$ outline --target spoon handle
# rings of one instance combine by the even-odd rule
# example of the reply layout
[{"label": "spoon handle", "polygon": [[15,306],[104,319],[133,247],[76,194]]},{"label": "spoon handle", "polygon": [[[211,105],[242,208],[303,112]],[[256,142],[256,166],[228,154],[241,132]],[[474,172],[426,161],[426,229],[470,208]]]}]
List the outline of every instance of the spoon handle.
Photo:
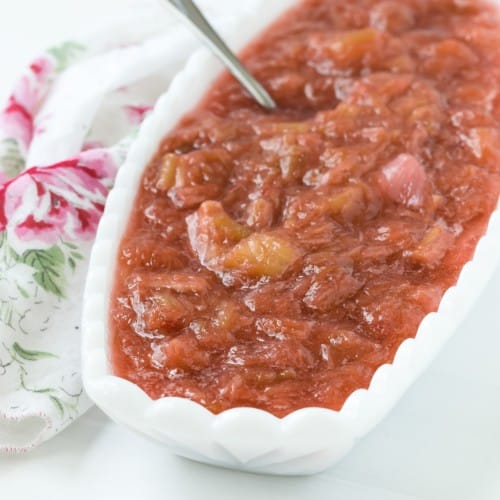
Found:
[{"label": "spoon handle", "polygon": [[167,4],[172,7],[176,14],[180,16],[182,20],[188,24],[198,37],[200,37],[219,58],[233,75],[262,107],[269,109],[276,109],[276,104],[269,94],[263,87],[249,72],[241,63],[210,24],[199,9],[192,0],[167,0]]}]

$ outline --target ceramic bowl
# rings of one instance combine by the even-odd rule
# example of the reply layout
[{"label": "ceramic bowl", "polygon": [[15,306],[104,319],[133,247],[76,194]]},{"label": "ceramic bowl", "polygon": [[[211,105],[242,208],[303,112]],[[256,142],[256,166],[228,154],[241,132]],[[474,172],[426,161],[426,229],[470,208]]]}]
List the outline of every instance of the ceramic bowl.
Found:
[{"label": "ceramic bowl", "polygon": [[[125,229],[144,169],[156,151],[161,140],[203,96],[221,71],[221,66],[203,49],[191,57],[183,71],[179,73],[141,128],[139,135],[118,175],[115,187],[110,194],[93,249],[84,300],[83,325],[83,372],[86,391],[98,406],[113,419],[166,444],[175,453],[188,458],[223,467],[268,474],[297,475],[316,473],[332,465],[346,454],[360,438],[377,425],[437,354],[443,345],[453,334],[486,284],[500,260],[500,216],[498,210],[492,215],[487,233],[479,243],[472,261],[465,265],[456,286],[447,291],[437,312],[428,315],[422,322],[415,337],[402,343],[392,364],[381,366],[374,375],[369,388],[353,392],[340,411],[315,408],[304,408],[280,419],[264,411],[250,408],[237,408],[215,415],[191,400],[171,397],[153,400],[136,385],[113,374],[109,359],[109,345],[108,310],[119,244]],[[254,15],[229,37],[230,46],[240,49],[264,28],[262,16]],[[266,3],[267,23],[295,4],[295,0],[275,0]]]}]

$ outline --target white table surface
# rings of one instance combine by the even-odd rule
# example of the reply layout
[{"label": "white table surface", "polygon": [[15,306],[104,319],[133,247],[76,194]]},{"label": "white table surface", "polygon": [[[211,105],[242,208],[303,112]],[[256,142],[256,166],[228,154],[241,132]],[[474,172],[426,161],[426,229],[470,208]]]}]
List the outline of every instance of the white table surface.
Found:
[{"label": "white table surface", "polygon": [[[500,269],[475,309],[430,369],[411,389],[387,419],[355,448],[341,463],[322,474],[308,478],[286,478],[264,477],[215,469],[171,456],[162,446],[147,440],[111,422],[97,409],[92,410],[59,436],[27,455],[0,459],[0,497],[4,499],[27,500],[122,500],[151,499],[188,500],[192,499],[243,500],[305,499],[368,500],[500,500],[500,298]],[[0,98],[3,102],[17,74],[40,48],[64,38],[83,26],[107,15],[126,0],[0,0],[0,55],[1,59]]]}]

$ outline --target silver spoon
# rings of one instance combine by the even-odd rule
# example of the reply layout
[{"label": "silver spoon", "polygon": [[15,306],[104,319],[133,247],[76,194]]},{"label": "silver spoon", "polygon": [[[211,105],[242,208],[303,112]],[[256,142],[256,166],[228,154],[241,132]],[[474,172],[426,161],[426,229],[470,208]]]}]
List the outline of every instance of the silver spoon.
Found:
[{"label": "silver spoon", "polygon": [[210,24],[199,9],[192,0],[166,0],[167,4],[171,9],[212,51],[223,63],[233,75],[261,106],[271,110],[277,107],[275,102],[264,88],[249,72],[242,64]]}]

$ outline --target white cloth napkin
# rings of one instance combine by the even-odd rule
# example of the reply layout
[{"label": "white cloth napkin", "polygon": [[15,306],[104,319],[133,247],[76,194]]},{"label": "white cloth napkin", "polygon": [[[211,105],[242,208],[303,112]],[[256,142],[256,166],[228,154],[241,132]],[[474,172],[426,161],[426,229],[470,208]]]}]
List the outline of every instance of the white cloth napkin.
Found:
[{"label": "white cloth napkin", "polygon": [[[138,126],[198,45],[195,39],[153,0],[142,0],[122,13],[103,29],[66,41],[42,54],[21,77],[0,117],[0,452],[19,452],[29,450],[58,433],[90,407],[91,403],[83,391],[80,374],[80,319],[82,294],[93,237],[115,174],[125,157]],[[262,1],[200,0],[199,4],[220,31],[229,32],[246,13],[258,8]]]}]

